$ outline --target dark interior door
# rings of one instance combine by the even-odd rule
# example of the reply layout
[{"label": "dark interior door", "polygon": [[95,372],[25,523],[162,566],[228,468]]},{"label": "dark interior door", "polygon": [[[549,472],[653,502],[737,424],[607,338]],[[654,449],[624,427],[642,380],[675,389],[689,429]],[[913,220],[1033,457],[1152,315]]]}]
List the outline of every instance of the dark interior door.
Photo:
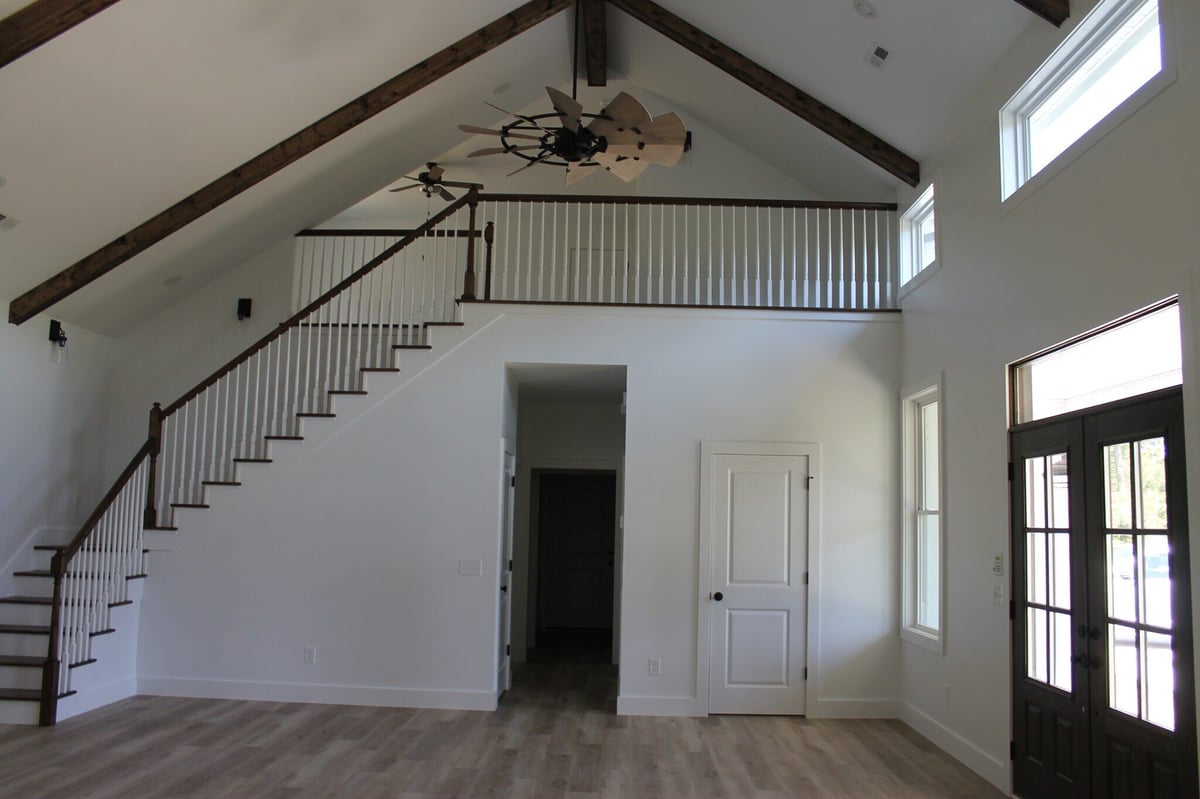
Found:
[{"label": "dark interior door", "polygon": [[539,487],[539,548],[538,629],[611,629],[613,624],[613,599],[616,479],[614,474],[545,473],[541,473]]},{"label": "dark interior door", "polygon": [[1195,712],[1181,393],[1177,389],[1015,429],[1010,440],[1013,463],[1013,676],[1014,792],[1021,797],[1193,797],[1197,795]]}]

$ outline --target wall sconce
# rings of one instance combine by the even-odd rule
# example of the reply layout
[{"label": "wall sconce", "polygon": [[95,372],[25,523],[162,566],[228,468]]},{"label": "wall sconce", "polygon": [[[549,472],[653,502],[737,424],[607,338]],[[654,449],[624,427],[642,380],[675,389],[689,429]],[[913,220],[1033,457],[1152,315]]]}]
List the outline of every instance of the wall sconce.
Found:
[{"label": "wall sconce", "polygon": [[66,352],[68,337],[60,322],[52,319],[50,322],[49,334],[48,338],[51,343],[51,360],[54,362],[59,362]]},{"label": "wall sconce", "polygon": [[243,321],[251,317],[252,302],[251,298],[238,298],[237,303],[236,317],[237,319],[237,330],[241,330]]}]

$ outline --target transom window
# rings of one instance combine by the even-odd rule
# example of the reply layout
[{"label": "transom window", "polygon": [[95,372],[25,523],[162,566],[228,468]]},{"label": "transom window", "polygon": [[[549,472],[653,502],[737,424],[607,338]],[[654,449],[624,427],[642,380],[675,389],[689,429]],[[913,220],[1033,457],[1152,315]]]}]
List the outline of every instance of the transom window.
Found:
[{"label": "transom window", "polygon": [[937,259],[935,207],[935,187],[931,184],[901,217],[900,222],[901,247],[900,254],[900,285],[903,287],[927,269],[936,265]]}]

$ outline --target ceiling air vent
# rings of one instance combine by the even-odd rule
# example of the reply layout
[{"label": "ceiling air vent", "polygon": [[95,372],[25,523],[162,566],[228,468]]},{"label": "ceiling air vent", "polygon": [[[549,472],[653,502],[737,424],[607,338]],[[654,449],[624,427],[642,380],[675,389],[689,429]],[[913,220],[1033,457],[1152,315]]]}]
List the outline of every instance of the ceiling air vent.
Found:
[{"label": "ceiling air vent", "polygon": [[885,62],[890,54],[888,50],[876,43],[872,45],[867,61],[873,66],[879,69],[883,68]]}]

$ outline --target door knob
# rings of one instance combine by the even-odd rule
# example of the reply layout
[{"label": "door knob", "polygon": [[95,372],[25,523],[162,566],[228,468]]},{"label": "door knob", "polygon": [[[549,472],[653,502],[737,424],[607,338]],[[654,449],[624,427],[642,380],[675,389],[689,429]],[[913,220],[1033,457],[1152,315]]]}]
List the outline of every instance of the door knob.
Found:
[{"label": "door knob", "polygon": [[719,602],[723,600],[723,593],[718,591],[713,594],[712,597],[713,600]]},{"label": "door knob", "polygon": [[507,593],[508,589],[508,585],[503,585],[501,586],[500,587],[500,591],[503,593]]}]

